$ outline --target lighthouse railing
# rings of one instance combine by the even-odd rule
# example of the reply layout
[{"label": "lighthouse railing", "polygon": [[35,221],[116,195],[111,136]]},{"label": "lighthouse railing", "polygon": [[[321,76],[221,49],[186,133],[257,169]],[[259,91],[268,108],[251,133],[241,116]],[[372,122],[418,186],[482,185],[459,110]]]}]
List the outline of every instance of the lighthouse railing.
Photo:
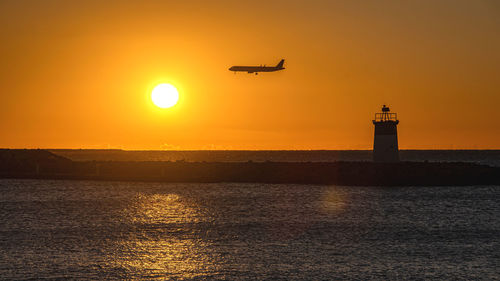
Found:
[{"label": "lighthouse railing", "polygon": [[397,117],[397,113],[392,113],[385,112],[381,113],[375,113],[375,117],[373,121],[376,122],[396,121],[398,120]]}]

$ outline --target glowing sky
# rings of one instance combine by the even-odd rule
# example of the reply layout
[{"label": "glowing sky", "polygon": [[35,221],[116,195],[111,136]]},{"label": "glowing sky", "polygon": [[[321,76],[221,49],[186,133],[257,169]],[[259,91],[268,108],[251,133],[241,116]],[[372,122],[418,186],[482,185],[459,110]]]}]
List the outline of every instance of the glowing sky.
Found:
[{"label": "glowing sky", "polygon": [[[500,4],[496,1],[443,0],[393,1],[293,1],[102,1],[0,0],[0,147],[21,148],[112,148],[139,149],[370,149],[373,141],[372,115],[386,102],[400,117],[399,138],[401,148],[500,148]],[[156,108],[150,100],[151,91],[158,83],[172,83],[180,92],[179,104],[169,109]],[[232,65],[274,65],[282,58],[286,58],[284,71],[258,74],[234,74],[227,70]]]}]

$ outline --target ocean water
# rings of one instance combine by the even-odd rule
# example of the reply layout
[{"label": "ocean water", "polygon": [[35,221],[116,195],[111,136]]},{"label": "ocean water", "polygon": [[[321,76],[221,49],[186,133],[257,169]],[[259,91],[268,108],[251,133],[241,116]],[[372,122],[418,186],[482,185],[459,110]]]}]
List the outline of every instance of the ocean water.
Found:
[{"label": "ocean water", "polygon": [[293,280],[369,279],[390,280],[412,279],[489,280],[500,279],[500,186],[432,187],[405,187],[397,188],[219,183],[215,184],[184,184],[1,179],[0,184],[0,278],[5,280],[18,279],[207,279],[252,280],[274,279]]}]

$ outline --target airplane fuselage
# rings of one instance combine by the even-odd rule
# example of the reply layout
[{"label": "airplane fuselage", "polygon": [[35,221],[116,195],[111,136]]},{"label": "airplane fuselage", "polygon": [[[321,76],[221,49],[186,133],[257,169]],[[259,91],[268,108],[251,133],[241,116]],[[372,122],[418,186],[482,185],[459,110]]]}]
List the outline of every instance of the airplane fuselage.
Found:
[{"label": "airplane fuselage", "polygon": [[231,71],[238,72],[242,72],[253,73],[257,74],[260,72],[272,72],[281,70],[286,69],[283,67],[284,61],[285,60],[281,60],[276,66],[233,66],[228,69]]},{"label": "airplane fuselage", "polygon": [[267,67],[265,66],[234,66],[228,69],[231,71],[240,72],[256,73],[259,72],[272,72],[284,69],[286,68]]}]

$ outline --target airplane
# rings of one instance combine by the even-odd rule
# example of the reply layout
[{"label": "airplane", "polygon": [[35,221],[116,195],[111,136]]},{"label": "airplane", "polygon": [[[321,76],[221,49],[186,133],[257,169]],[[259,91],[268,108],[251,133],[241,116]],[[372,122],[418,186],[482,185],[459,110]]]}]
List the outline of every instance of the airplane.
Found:
[{"label": "airplane", "polygon": [[284,59],[282,59],[277,65],[273,67],[263,66],[233,66],[228,69],[231,71],[237,72],[241,72],[254,73],[256,75],[260,72],[272,72],[281,70],[286,69],[283,67],[284,63]]}]

